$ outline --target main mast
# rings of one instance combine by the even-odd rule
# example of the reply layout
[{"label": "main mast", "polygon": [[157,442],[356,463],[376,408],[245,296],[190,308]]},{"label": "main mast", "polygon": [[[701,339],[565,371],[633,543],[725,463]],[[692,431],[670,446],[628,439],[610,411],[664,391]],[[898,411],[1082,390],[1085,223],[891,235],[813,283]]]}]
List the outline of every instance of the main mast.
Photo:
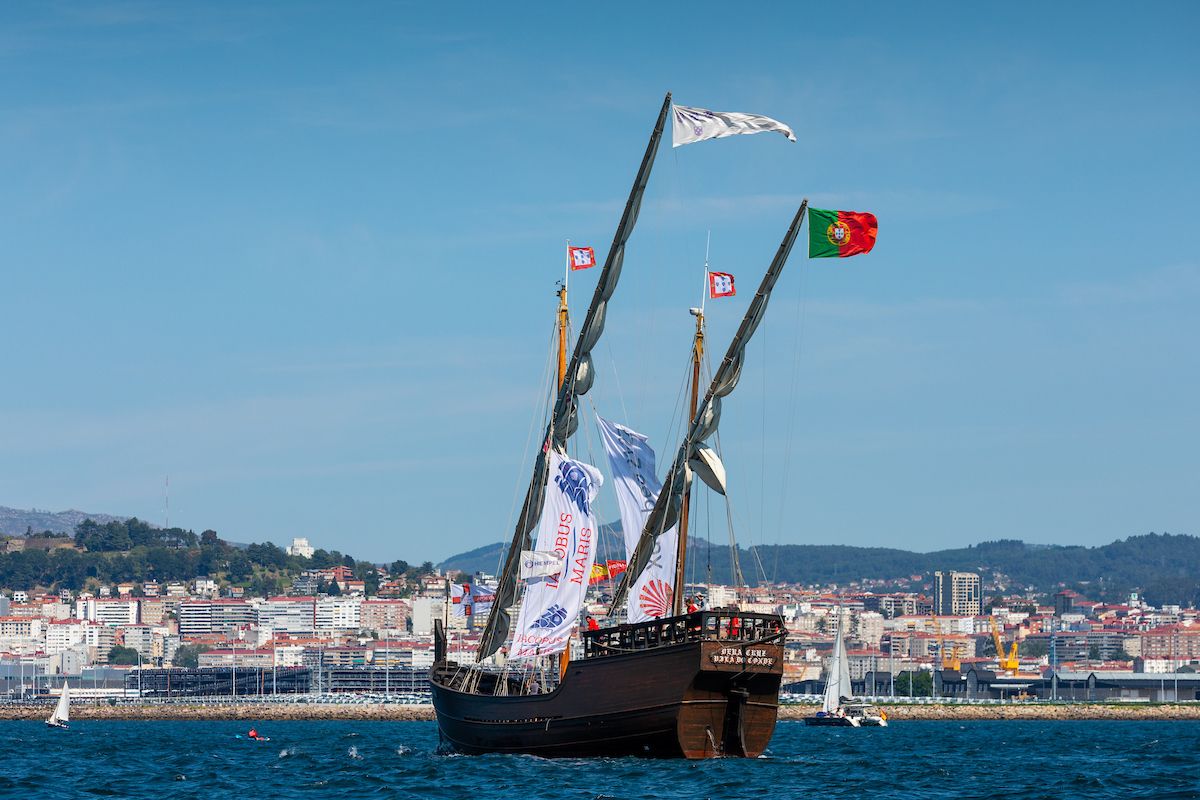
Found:
[{"label": "main mast", "polygon": [[626,244],[635,226],[643,197],[671,105],[671,94],[666,94],[587,311],[575,342],[573,353],[560,377],[557,395],[535,462],[530,481],[499,578],[492,610],[477,650],[477,661],[487,658],[499,649],[508,636],[511,622],[510,609],[516,604],[520,553],[531,548],[531,535],[540,517],[547,478],[547,453],[550,448],[565,451],[567,441],[577,425],[577,397],[590,391],[595,377],[590,353],[602,334],[607,306],[615,291],[623,263]]},{"label": "main mast", "polygon": [[[686,574],[686,561],[690,500],[690,485],[682,498],[678,536],[673,601],[673,615],[681,615],[684,610],[684,585]],[[691,393],[688,420],[694,419],[697,411],[700,373],[704,344],[704,313],[702,308],[691,308],[691,312],[696,318],[696,329],[693,343]]]},{"label": "main mast", "polygon": [[560,301],[557,316],[558,338],[558,349],[557,372],[556,390],[560,389],[566,376],[567,362],[567,351],[569,318],[567,298],[567,284],[565,280],[557,293]]}]

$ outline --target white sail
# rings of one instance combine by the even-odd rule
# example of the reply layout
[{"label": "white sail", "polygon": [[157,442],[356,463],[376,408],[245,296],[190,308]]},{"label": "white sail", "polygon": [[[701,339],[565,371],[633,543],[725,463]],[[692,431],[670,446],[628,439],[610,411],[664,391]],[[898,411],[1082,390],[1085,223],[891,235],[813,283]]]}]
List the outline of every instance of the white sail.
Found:
[{"label": "white sail", "polygon": [[53,712],[47,720],[48,724],[69,723],[69,690],[68,685],[64,680],[61,696]]},{"label": "white sail", "polygon": [[838,628],[834,646],[828,666],[822,709],[827,714],[833,713],[841,704],[841,698],[851,696],[849,671],[843,632],[842,616],[840,608],[838,614]]}]

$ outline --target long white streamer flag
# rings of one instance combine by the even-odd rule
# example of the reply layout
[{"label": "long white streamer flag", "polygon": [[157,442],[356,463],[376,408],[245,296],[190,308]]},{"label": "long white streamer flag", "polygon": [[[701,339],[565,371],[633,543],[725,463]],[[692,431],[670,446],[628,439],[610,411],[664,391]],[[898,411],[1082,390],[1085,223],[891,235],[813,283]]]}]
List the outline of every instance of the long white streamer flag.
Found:
[{"label": "long white streamer flag", "polygon": [[796,138],[790,127],[777,120],[760,115],[732,112],[716,112],[704,109],[674,105],[672,109],[673,113],[673,147],[705,140],[743,134],[752,134],[769,131],[777,131],[784,135],[791,141],[795,142]]},{"label": "long white streamer flag", "polygon": [[[655,473],[655,452],[648,444],[647,437],[627,427],[596,416],[612,472],[622,523],[627,557],[631,556],[643,531],[646,519],[661,490],[661,483]],[[629,592],[628,621],[632,623],[669,616],[671,612],[675,575],[678,534],[677,527],[673,527],[657,538],[650,561]]]},{"label": "long white streamer flag", "polygon": [[578,621],[595,558],[596,528],[592,506],[603,482],[602,474],[593,466],[573,460],[553,450],[548,455],[548,480],[535,548],[539,551],[552,551],[563,560],[561,568],[545,578],[529,581],[515,629],[510,658],[529,658],[561,652],[565,649]]}]

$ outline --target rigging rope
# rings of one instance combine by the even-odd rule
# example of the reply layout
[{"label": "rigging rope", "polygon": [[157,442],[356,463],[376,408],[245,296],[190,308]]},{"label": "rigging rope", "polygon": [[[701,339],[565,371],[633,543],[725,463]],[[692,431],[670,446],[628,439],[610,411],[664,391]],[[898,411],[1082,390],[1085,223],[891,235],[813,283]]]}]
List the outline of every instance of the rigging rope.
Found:
[{"label": "rigging rope", "polygon": [[797,296],[795,311],[792,373],[788,393],[791,403],[784,443],[783,460],[779,498],[779,505],[774,565],[772,571],[772,583],[778,579],[779,563],[781,552],[781,542],[785,505],[785,499],[788,495],[788,481],[792,458],[792,447],[799,403],[798,398],[798,387],[804,338],[803,334],[807,323],[807,314],[805,286],[808,271],[800,267],[797,283]]},{"label": "rigging rope", "polygon": [[[550,402],[552,381],[557,369],[557,320],[551,326],[549,350],[550,356],[546,361],[543,374],[539,383],[538,395],[533,404],[535,410],[531,418],[526,441],[522,452],[521,469],[518,474],[508,517],[509,527],[516,527],[515,515],[518,498],[523,497],[521,492],[522,474],[527,472],[526,463],[534,430],[540,425],[544,428],[551,412]],[[493,574],[499,575],[502,570],[507,548],[502,545],[495,570]]]}]

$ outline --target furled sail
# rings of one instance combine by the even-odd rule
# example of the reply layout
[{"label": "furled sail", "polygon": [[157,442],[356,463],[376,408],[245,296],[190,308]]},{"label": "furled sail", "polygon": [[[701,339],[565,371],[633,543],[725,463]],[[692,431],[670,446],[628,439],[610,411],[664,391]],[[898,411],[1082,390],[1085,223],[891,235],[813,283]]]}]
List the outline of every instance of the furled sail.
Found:
[{"label": "furled sail", "polygon": [[611,609],[618,609],[650,561],[655,549],[656,539],[678,524],[683,497],[689,489],[693,472],[715,491],[725,494],[725,470],[715,452],[705,442],[717,430],[721,412],[721,399],[732,392],[739,380],[747,345],[763,318],[771,292],[792,249],[807,208],[807,200],[803,200],[766,273],[707,391],[704,399],[664,479],[664,487],[647,519],[636,549],[629,559],[628,568],[614,594]]},{"label": "furled sail", "polygon": [[[626,244],[636,224],[642,200],[663,133],[666,118],[671,105],[671,94],[667,93],[648,144],[576,342],[574,350],[557,397],[543,441],[552,448],[561,452],[578,425],[576,397],[589,391],[595,378],[591,352],[603,332],[607,305],[615,290],[622,268]],[[476,657],[481,660],[494,654],[507,639],[511,624],[510,610],[516,600],[522,551],[531,550],[531,534],[541,516],[548,476],[548,448],[540,448],[533,473],[499,579],[495,604],[482,636]]]}]

